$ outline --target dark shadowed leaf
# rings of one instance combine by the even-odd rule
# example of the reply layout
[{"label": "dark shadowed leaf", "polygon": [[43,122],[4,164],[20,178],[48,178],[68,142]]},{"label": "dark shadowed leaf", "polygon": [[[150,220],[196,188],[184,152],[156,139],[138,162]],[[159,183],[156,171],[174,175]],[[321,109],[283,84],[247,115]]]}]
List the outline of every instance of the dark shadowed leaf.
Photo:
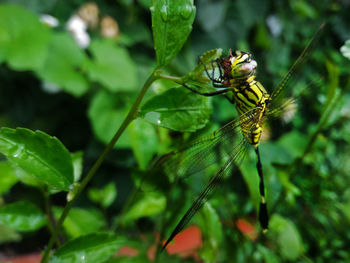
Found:
[{"label": "dark shadowed leaf", "polygon": [[63,144],[55,137],[50,136],[43,132],[39,131],[34,132],[28,129],[21,128],[13,129],[4,127],[0,129],[0,152],[4,154],[8,159],[12,161],[23,169],[28,173],[34,176],[52,187],[62,190],[68,191],[70,186],[73,182],[73,168],[70,154]]}]

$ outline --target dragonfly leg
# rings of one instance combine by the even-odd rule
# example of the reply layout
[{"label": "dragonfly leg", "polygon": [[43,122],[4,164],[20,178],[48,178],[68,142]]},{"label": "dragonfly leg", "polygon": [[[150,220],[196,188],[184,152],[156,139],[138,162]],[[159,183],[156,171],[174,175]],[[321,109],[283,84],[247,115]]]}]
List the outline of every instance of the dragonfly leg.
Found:
[{"label": "dragonfly leg", "polygon": [[188,89],[197,94],[204,96],[213,96],[226,93],[231,90],[228,88],[226,88],[221,90],[210,92],[199,92],[199,91],[194,89],[190,87],[184,83],[182,83],[183,86]]},{"label": "dragonfly leg", "polygon": [[257,146],[255,149],[257,156],[257,168],[259,176],[260,181],[259,186],[260,196],[261,196],[259,212],[259,221],[263,230],[263,232],[266,232],[268,229],[268,224],[269,220],[268,216],[266,200],[265,195],[264,179],[263,176],[261,161],[260,156],[259,149]]},{"label": "dragonfly leg", "polygon": [[220,74],[220,78],[218,79],[215,78],[214,73],[215,73],[214,66],[214,61],[211,61],[211,65],[213,69],[212,70],[211,75],[210,75],[208,70],[206,66],[199,56],[199,60],[203,66],[204,69],[207,76],[212,82],[212,83],[215,88],[226,88],[226,87],[223,83],[222,79],[222,75],[221,68],[218,66]]}]

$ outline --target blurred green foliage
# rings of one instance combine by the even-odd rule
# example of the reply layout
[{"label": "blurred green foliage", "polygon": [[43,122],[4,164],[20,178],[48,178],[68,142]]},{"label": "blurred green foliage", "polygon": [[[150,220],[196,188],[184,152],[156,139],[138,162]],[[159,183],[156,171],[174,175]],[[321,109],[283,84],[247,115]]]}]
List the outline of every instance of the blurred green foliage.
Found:
[{"label": "blurred green foliage", "polygon": [[[73,182],[79,184],[121,124],[142,86],[155,67],[161,66],[167,76],[181,77],[189,82],[203,73],[196,67],[198,56],[209,50],[214,50],[202,57],[218,56],[230,49],[250,51],[258,63],[258,78],[269,92],[273,90],[321,24],[327,22],[324,31],[310,58],[291,86],[293,92],[300,96],[297,114],[289,122],[272,121],[265,130],[267,140],[261,144],[262,161],[267,183],[267,197],[271,221],[270,231],[265,235],[259,232],[256,214],[259,198],[254,152],[249,151],[242,163],[214,196],[194,218],[192,223],[200,227],[203,239],[202,248],[197,251],[199,258],[205,262],[350,262],[350,161],[350,111],[349,74],[350,4],[346,1],[322,1],[199,0],[193,5],[192,1],[155,1],[152,10],[150,0],[95,1],[99,11],[97,26],[83,28],[90,41],[85,49],[79,46],[76,34],[66,29],[69,19],[86,8],[86,1],[28,0],[7,0],[0,3],[0,128],[0,143],[0,242],[0,250],[12,254],[28,253],[45,247],[51,230],[49,222],[61,215],[67,196],[57,189],[69,191]],[[155,81],[147,93],[137,114],[85,191],[81,195],[64,223],[58,242],[69,240],[51,257],[51,262],[80,262],[83,258],[91,262],[147,262],[151,247],[161,238],[167,236],[211,176],[220,168],[220,162],[197,175],[176,183],[159,171],[149,170],[155,158],[220,127],[237,116],[233,106],[220,96],[210,99],[193,94],[168,79]],[[107,14],[117,22],[120,33],[108,38],[102,35],[101,21]],[[139,251],[136,257],[109,258],[122,246],[129,246]],[[159,262],[195,262],[195,257],[185,259],[165,252],[159,256]],[[257,239],[250,239],[237,224],[242,218],[257,230]],[[45,13],[57,18],[59,25],[52,28],[39,20]],[[307,86],[322,76],[323,81]],[[107,29],[116,30],[112,22]]]}]

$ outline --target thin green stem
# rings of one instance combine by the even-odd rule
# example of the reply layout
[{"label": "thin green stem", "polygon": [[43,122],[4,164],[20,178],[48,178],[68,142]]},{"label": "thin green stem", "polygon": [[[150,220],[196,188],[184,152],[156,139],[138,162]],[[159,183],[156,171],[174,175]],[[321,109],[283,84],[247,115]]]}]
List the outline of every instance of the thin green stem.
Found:
[{"label": "thin green stem", "polygon": [[118,140],[127,127],[137,116],[137,111],[140,104],[146,92],[152,83],[158,78],[159,74],[159,70],[157,67],[152,73],[145,83],[137,98],[125,119],[116,133],[112,139],[99,157],[80,184],[77,188],[75,193],[71,200],[67,204],[64,209],[62,214],[58,221],[53,233],[45,250],[42,258],[41,263],[45,263],[48,262],[50,252],[57,237],[61,227],[71,208],[73,204],[76,199],[85,188],[97,171],[110,151],[112,150],[115,144]]},{"label": "thin green stem", "polygon": [[[48,192],[48,189],[46,189],[40,188],[44,199],[44,203],[45,211],[48,223],[47,226],[51,234],[51,236],[54,232],[54,228],[56,224],[51,208]],[[56,239],[56,244],[59,248],[61,245],[60,239]]]},{"label": "thin green stem", "polygon": [[168,75],[159,74],[158,77],[161,79],[169,80],[175,82],[179,84],[182,84],[183,82],[183,81],[181,77],[177,77]]}]

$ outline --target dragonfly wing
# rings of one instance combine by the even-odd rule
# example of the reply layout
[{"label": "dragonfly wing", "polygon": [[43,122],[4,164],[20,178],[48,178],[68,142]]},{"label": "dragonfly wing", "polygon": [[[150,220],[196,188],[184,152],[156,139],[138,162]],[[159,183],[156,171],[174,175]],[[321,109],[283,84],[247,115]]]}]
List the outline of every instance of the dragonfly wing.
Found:
[{"label": "dragonfly wing", "polygon": [[228,174],[229,174],[232,169],[234,163],[238,162],[242,159],[245,154],[247,149],[248,143],[245,139],[242,139],[240,143],[236,145],[227,161],[225,163],[216,174],[214,177],[212,177],[208,184],[196,199],[179,222],[167,240],[163,245],[162,250],[170,243],[179,232],[183,230],[183,229],[189,222],[196,213],[205,203],[212,195],[217,188],[223,181]]},{"label": "dragonfly wing", "polygon": [[325,23],[323,23],[316,32],[308,44],[294,63],[287,73],[283,78],[277,87],[273,92],[271,96],[272,101],[270,107],[273,109],[283,104],[286,97],[290,97],[290,94],[288,94],[291,78],[296,79],[296,77],[301,70],[306,61],[309,57],[318,42],[323,30]]},{"label": "dragonfly wing", "polygon": [[162,157],[162,158],[157,164],[162,166],[166,173],[173,178],[185,178],[190,175],[194,174],[203,170],[216,162],[219,162],[228,158],[232,149],[238,140],[242,138],[240,127],[240,120],[237,118],[218,130],[208,136],[204,136],[198,140],[186,145],[179,150],[168,154]]},{"label": "dragonfly wing", "polygon": [[193,174],[200,172],[214,163],[223,163],[232,155],[232,150],[244,140],[241,130],[241,125],[245,123],[253,123],[257,115],[259,110],[258,108],[254,108],[240,117],[233,120],[208,136],[205,136],[185,146],[179,150],[168,154],[164,156],[158,161],[156,165],[161,165],[168,175],[175,179],[180,178],[185,178]]}]

